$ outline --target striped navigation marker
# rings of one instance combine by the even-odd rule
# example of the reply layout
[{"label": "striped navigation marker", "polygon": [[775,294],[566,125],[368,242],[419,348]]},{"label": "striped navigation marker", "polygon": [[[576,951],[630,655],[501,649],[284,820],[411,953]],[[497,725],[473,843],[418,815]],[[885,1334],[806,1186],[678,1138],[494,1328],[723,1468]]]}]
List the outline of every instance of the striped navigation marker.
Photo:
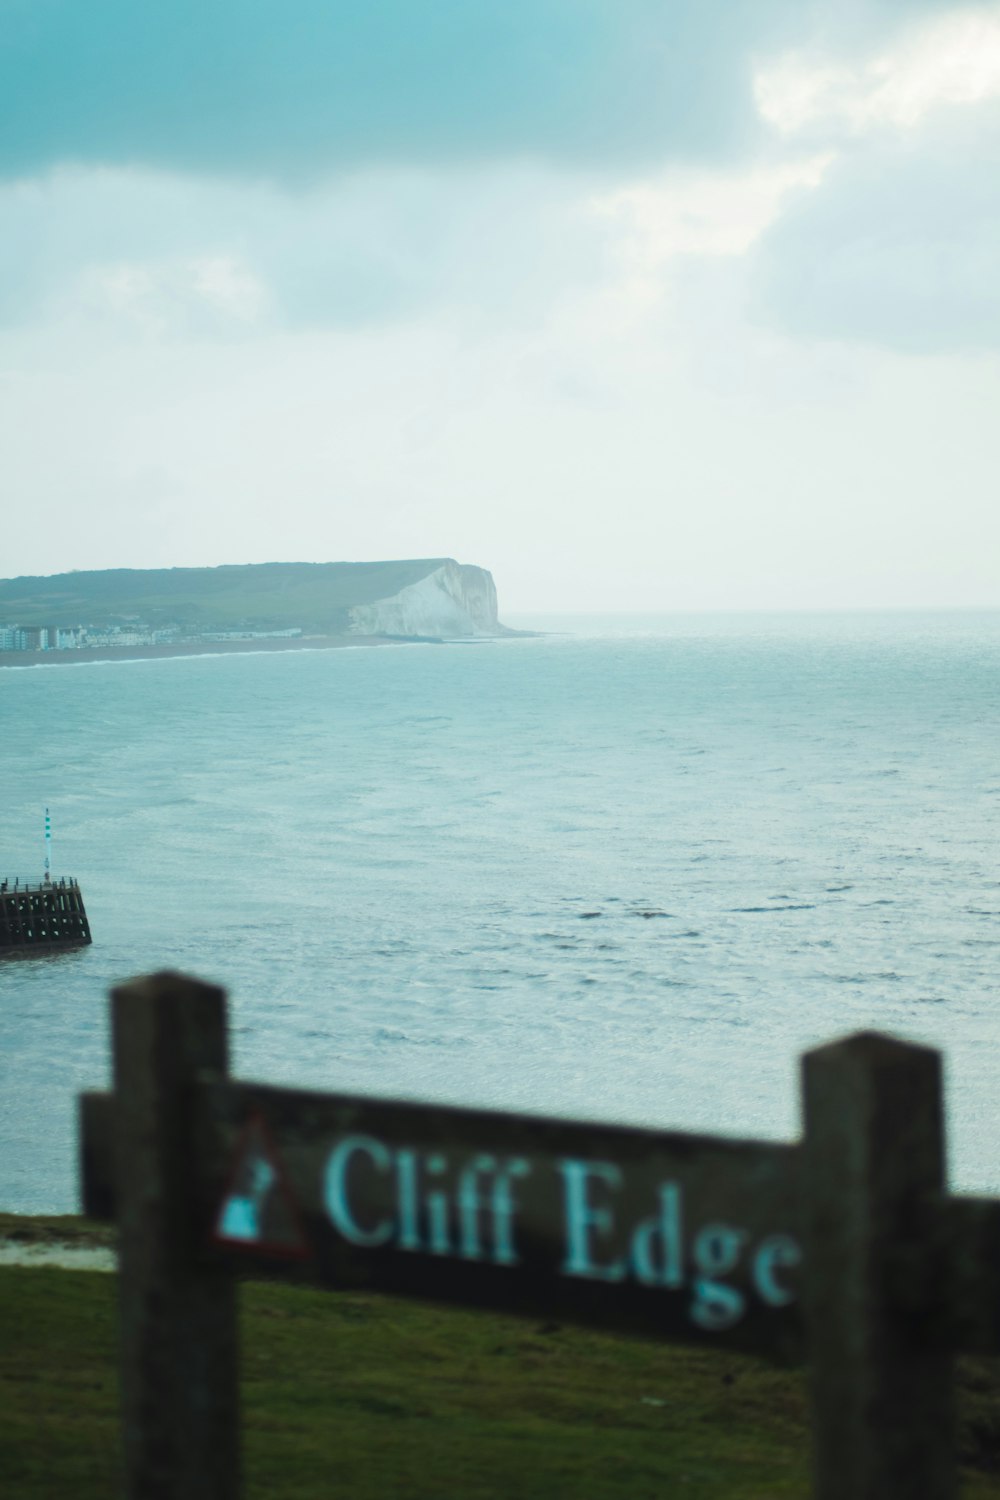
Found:
[{"label": "striped navigation marker", "polygon": [[51,880],[51,826],[49,809],[46,806],[45,813],[45,848],[44,871],[44,880],[47,885]]}]

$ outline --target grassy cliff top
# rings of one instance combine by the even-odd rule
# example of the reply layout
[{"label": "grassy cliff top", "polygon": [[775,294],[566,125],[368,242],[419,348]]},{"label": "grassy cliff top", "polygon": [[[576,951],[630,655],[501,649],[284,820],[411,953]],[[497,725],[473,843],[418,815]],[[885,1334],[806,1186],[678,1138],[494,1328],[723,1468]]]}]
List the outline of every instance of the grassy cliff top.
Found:
[{"label": "grassy cliff top", "polygon": [[[620,1500],[669,1495],[700,1500],[808,1500],[808,1406],[803,1372],[779,1370],[723,1351],[627,1340],[562,1325],[381,1297],[259,1282],[244,1285],[241,1296],[241,1372],[246,1500],[510,1500]],[[0,1266],[0,1481],[10,1500],[102,1500],[121,1491],[116,1277],[91,1272]],[[964,1500],[995,1500],[1000,1493],[1000,1364],[982,1359],[958,1362],[959,1446]],[[47,1220],[37,1226],[65,1237],[70,1222]]]},{"label": "grassy cliff top", "polygon": [[248,628],[277,629],[300,627],[307,632],[337,633],[346,628],[347,609],[391,597],[441,567],[447,558],[354,563],[275,563],[147,570],[122,569],[72,572],[43,577],[22,577],[0,581],[0,622],[28,626],[118,625],[132,617],[152,626],[175,624],[208,629]]}]

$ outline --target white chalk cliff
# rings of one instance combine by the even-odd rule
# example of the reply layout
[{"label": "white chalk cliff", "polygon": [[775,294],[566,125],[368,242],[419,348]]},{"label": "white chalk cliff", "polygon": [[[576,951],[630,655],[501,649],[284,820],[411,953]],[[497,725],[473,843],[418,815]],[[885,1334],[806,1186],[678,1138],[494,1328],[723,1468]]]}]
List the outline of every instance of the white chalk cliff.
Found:
[{"label": "white chalk cliff", "polygon": [[349,630],[354,634],[441,638],[494,637],[509,633],[498,621],[496,591],[492,576],[487,570],[447,559],[418,581],[405,587],[391,597],[351,607],[349,611]]}]

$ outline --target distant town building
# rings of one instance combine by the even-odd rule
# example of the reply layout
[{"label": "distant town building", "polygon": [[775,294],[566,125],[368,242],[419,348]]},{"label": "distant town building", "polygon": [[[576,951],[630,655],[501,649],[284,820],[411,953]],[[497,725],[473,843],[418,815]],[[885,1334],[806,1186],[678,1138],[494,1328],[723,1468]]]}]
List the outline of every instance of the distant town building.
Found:
[{"label": "distant town building", "polygon": [[302,635],[302,628],[266,631],[252,630],[235,630],[202,632],[189,638],[209,641],[228,641],[254,639],[297,638]]},{"label": "distant town building", "polygon": [[39,650],[40,634],[39,629],[23,628],[16,626],[10,626],[0,629],[0,649],[15,651]]},{"label": "distant town building", "polygon": [[302,628],[266,631],[254,630],[200,631],[182,633],[181,625],[175,624],[153,629],[139,621],[118,625],[93,626],[81,623],[75,626],[23,627],[14,623],[0,624],[0,651],[25,651],[48,650],[68,651],[97,648],[169,645],[181,638],[186,641],[224,641],[278,638],[299,638],[302,634]]},{"label": "distant town building", "polygon": [[49,627],[24,627],[14,624],[0,625],[0,651],[19,651],[46,650],[55,648],[57,631]]}]

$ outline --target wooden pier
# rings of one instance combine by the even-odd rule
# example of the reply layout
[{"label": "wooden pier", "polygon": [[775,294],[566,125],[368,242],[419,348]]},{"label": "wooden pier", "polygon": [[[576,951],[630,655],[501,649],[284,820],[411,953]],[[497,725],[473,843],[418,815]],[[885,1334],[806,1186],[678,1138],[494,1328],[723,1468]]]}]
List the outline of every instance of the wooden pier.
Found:
[{"label": "wooden pier", "polygon": [[0,957],[80,947],[92,943],[89,924],[79,886],[74,878],[63,878],[59,880],[34,883],[5,880],[0,883]]}]

